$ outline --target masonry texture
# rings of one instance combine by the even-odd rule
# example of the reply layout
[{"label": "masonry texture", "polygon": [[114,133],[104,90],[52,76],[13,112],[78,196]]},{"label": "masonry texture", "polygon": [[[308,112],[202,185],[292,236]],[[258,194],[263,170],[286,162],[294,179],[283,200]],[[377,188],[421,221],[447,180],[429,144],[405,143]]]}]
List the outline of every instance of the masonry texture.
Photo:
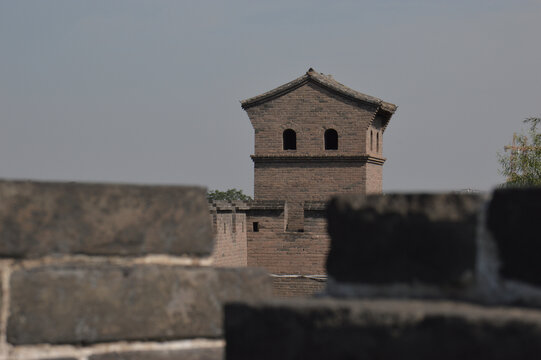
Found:
[{"label": "masonry texture", "polygon": [[[196,268],[160,265],[115,266],[78,264],[65,266],[50,266],[14,271],[11,276],[11,297],[18,300],[12,304],[7,330],[8,343],[17,344],[49,343],[54,344],[71,344],[129,340],[155,340],[160,341],[196,337],[216,338],[222,336],[221,304],[227,301],[240,300],[247,298],[263,298],[271,295],[264,287],[269,278],[263,272],[253,269],[228,269]],[[50,324],[55,324],[52,332]]]},{"label": "masonry texture", "polygon": [[[329,77],[310,70],[306,75],[267,93],[242,102],[256,128],[255,167],[267,168],[255,178],[260,185],[253,202],[207,203],[203,188],[190,187],[0,181],[0,360],[168,360],[177,359],[200,360],[305,359],[422,359],[538,359],[541,349],[541,268],[537,259],[540,248],[537,222],[541,208],[541,189],[500,189],[491,194],[376,194],[381,190],[382,134],[396,106],[346,88]],[[335,182],[338,163],[347,179],[337,188]],[[266,179],[267,173],[282,167],[289,169],[278,177]],[[348,128],[362,138],[353,144],[343,130]],[[290,176],[296,177],[304,189],[290,189]],[[327,172],[329,183],[319,184],[324,180],[316,171]],[[265,198],[267,189],[279,189],[272,198]],[[318,102],[330,108],[312,109]],[[318,292],[318,297],[300,298]],[[273,295],[292,299],[274,299]]]},{"label": "masonry texture", "polygon": [[[356,193],[361,194],[380,193],[382,189],[383,133],[397,107],[371,96],[360,93],[337,82],[330,76],[309,69],[306,74],[273,90],[241,102],[254,128],[254,201],[238,206],[232,205],[234,212],[228,212],[225,205],[211,204],[210,209],[213,220],[217,244],[213,257],[218,266],[239,265],[246,259],[246,266],[262,267],[274,275],[299,275],[274,281],[274,293],[285,297],[309,295],[320,291],[325,272],[325,262],[330,240],[327,234],[324,212],[325,202],[335,194]],[[233,232],[228,231],[232,219],[245,226]],[[239,245],[238,239],[246,237],[246,248]],[[318,278],[317,282],[312,281],[314,275]]]},{"label": "masonry texture", "polygon": [[213,252],[214,265],[223,267],[236,266],[247,266],[247,257],[246,212],[247,206],[241,203],[235,204],[224,202],[212,203],[210,209],[213,232],[216,242]]},{"label": "masonry texture", "polygon": [[541,312],[523,309],[495,309],[461,303],[444,302],[381,300],[362,300],[352,301],[323,299],[298,302],[266,302],[255,305],[227,305],[226,311],[227,359],[359,359],[537,359],[541,350],[541,345],[538,340],[541,335]]},{"label": "masonry texture", "polygon": [[416,281],[420,282],[457,284],[468,280],[472,275],[475,267],[476,249],[475,239],[478,213],[484,200],[480,195],[458,194],[453,195],[405,194],[390,194],[383,196],[341,196],[332,200],[328,205],[329,233],[335,240],[327,261],[327,269],[334,278],[344,282],[389,283]]},{"label": "masonry texture", "polygon": [[[240,268],[209,267],[214,242],[205,189],[199,187],[61,183],[17,181],[0,181],[0,359],[19,360],[69,359],[74,360],[136,359],[167,360],[174,358],[216,360],[223,358],[223,304],[229,301],[262,300],[272,296],[272,280],[264,270],[245,268],[245,261],[236,260]],[[230,233],[236,233],[233,217],[224,224]]]},{"label": "masonry texture", "polygon": [[[397,107],[393,105],[354,91],[335,81],[332,77],[320,74],[311,69],[305,75],[269,92],[241,102],[247,113],[255,130],[254,178],[254,196],[256,200],[325,201],[332,195],[339,193],[367,193],[369,189],[373,191],[381,191],[381,186],[370,182],[381,182],[381,176],[369,179],[366,164],[374,164],[380,168],[385,160],[382,156],[382,141],[384,128]],[[283,134],[285,130],[292,130],[296,135],[296,149],[285,149]],[[331,129],[337,132],[337,148],[327,149],[325,141],[325,132]]]},{"label": "masonry texture", "polygon": [[215,348],[213,349],[200,349],[178,350],[163,351],[127,352],[119,353],[121,352],[108,353],[90,356],[89,360],[214,360],[223,358],[222,351],[223,350]]},{"label": "masonry texture", "polygon": [[19,258],[58,254],[119,255],[169,254],[174,255],[208,255],[212,250],[213,242],[207,216],[203,215],[207,207],[204,188],[184,187],[88,184],[0,181],[0,256]]},{"label": "masonry texture", "polygon": [[529,261],[538,248],[539,232],[535,225],[541,199],[541,188],[498,190],[491,194],[395,194],[364,196],[341,196],[332,200],[327,211],[332,242],[327,264],[329,279],[324,292],[316,299],[269,300],[226,304],[225,312],[226,356],[227,360],[265,359],[464,359],[538,359],[541,351],[541,289],[537,281],[539,274],[536,263]]}]

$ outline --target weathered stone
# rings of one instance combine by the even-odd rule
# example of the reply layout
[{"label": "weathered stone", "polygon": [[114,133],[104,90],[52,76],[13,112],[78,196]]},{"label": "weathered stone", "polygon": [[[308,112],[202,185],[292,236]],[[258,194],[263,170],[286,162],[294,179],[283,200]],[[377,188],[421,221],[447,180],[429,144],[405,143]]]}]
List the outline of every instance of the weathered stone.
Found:
[{"label": "weathered stone", "polygon": [[327,212],[329,233],[332,239],[330,252],[327,261],[327,268],[329,275],[339,282],[364,283],[398,283],[419,282],[444,285],[463,284],[471,277],[474,271],[476,251],[475,237],[477,214],[483,200],[479,195],[461,194],[389,194],[391,195],[353,196],[343,196],[335,198],[329,203]]},{"label": "weathered stone", "polygon": [[227,301],[257,299],[263,299],[271,296],[271,278],[261,270],[255,269],[196,268],[175,266],[141,265],[126,267],[108,265],[80,266],[47,266],[14,272],[11,277],[11,290],[10,313],[7,330],[8,343],[17,344],[49,343],[54,344],[69,343],[73,344],[123,340],[168,340],[199,337],[222,337],[222,304]]},{"label": "weathered stone", "polygon": [[539,227],[539,221],[541,217],[541,188],[517,189],[500,189],[495,191],[489,206],[487,221],[488,226],[498,247],[500,259],[500,275],[534,284],[541,285],[541,263],[538,256],[541,251],[541,237]]},{"label": "weathered stone", "polygon": [[[3,285],[4,279],[2,271],[0,271],[0,309],[4,308],[3,307],[3,300],[4,302],[3,295],[4,297],[3,290]],[[3,312],[0,312],[0,323],[3,323],[4,319],[3,316],[4,316]]]},{"label": "weathered stone", "polygon": [[175,255],[209,255],[212,250],[213,240],[204,188],[173,186],[144,186],[128,185],[0,181],[0,256],[17,257],[26,257],[57,253],[63,254],[116,255],[168,254]]},{"label": "weathered stone", "polygon": [[229,304],[225,309],[226,358],[235,360],[254,359],[262,360],[271,359],[290,360],[297,359],[417,359],[538,359],[541,352],[541,312],[514,308],[487,308],[463,303],[443,302],[386,300],[340,301],[326,299],[322,300],[277,301],[260,304]]},{"label": "weathered stone", "polygon": [[88,360],[222,360],[224,355],[223,348],[202,348],[198,349],[167,350],[157,351],[149,351],[127,352],[118,352],[108,353],[90,356]]}]

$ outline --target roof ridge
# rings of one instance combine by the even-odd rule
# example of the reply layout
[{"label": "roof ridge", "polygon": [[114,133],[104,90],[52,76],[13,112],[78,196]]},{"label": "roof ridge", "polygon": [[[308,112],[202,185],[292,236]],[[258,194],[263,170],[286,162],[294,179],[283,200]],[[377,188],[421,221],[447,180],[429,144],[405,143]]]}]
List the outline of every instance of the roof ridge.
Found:
[{"label": "roof ridge", "polygon": [[241,101],[241,106],[245,109],[276,97],[293,90],[298,87],[311,80],[323,86],[355,100],[361,101],[376,105],[382,110],[392,114],[397,109],[396,105],[384,101],[380,99],[354,90],[336,81],[332,76],[319,73],[310,67],[305,74],[291,81],[276,88],[261,94]]}]

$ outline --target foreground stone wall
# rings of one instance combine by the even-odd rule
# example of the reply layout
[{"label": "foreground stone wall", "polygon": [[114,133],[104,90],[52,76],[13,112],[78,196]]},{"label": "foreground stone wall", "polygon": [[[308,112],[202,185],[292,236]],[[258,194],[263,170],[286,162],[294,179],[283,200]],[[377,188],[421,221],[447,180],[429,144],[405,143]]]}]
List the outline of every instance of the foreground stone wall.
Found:
[{"label": "foreground stone wall", "polygon": [[[327,207],[328,228],[332,241],[327,263],[328,281],[323,295],[313,299],[272,300],[272,286],[286,288],[296,282],[304,282],[306,286],[322,286],[325,277],[300,275],[269,276],[264,271],[247,268],[213,268],[212,263],[213,234],[204,189],[189,187],[156,187],[115,185],[41,183],[0,181],[0,359],[21,360],[199,359],[222,360],[225,335],[227,359],[487,359],[538,359],[541,350],[541,266],[538,261],[539,235],[537,221],[541,212],[541,188],[497,190],[491,196],[464,194],[402,194],[337,197]],[[307,222],[316,228],[320,226],[315,218]],[[308,211],[319,211],[315,203],[307,207]]]},{"label": "foreground stone wall", "polygon": [[325,289],[327,279],[327,275],[282,275],[272,274],[273,284],[273,293],[274,297],[281,298],[310,297],[314,296],[323,292]]},{"label": "foreground stone wall", "polygon": [[400,194],[377,196],[337,197],[328,205],[329,232],[332,240],[327,265],[329,279],[325,295],[317,299],[275,300],[226,304],[225,314],[226,356],[228,360],[251,359],[500,359],[538,359],[541,351],[541,266],[535,259],[540,246],[538,222],[541,211],[541,188],[497,190],[491,196],[462,194]]},{"label": "foreground stone wall", "polygon": [[212,268],[213,237],[204,188],[191,187],[149,186],[0,181],[0,270],[1,274],[0,315],[0,359],[75,359],[79,360],[140,359],[221,359],[223,355],[222,307],[225,302],[271,297],[271,280],[265,272],[256,269]]}]

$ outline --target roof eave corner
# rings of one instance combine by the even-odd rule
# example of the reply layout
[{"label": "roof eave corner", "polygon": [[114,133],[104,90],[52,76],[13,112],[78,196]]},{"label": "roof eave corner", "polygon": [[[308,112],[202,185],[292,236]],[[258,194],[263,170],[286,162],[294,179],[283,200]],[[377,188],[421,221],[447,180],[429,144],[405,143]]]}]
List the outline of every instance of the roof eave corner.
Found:
[{"label": "roof eave corner", "polygon": [[392,115],[394,114],[397,109],[397,106],[391,103],[390,103],[383,101],[382,101],[380,106],[381,110],[389,113]]},{"label": "roof eave corner", "polygon": [[396,105],[382,101],[382,102],[375,115],[374,118],[378,115],[379,115],[383,118],[384,122],[382,125],[382,130],[384,133],[389,123],[391,118],[394,114],[396,111],[398,107]]}]

